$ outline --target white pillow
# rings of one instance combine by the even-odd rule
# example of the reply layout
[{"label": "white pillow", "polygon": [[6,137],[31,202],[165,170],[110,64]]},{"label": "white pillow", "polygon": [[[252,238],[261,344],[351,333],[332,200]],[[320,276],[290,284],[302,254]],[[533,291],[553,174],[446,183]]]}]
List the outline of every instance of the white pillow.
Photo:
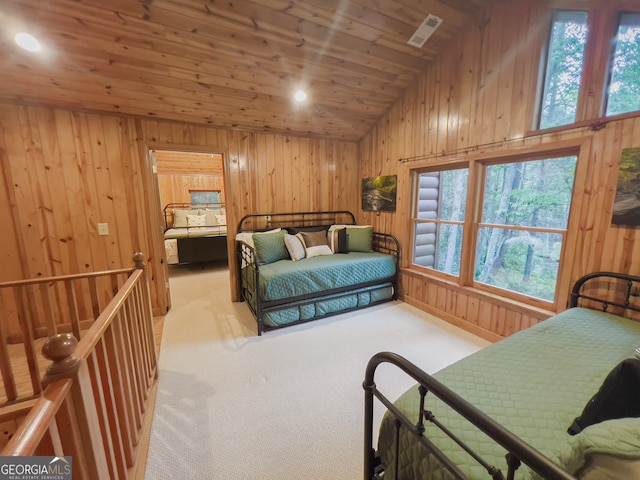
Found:
[{"label": "white pillow", "polygon": [[217,216],[214,211],[208,210],[200,210],[199,214],[201,215],[205,215],[205,218],[206,226],[217,226],[218,224],[217,220]]},{"label": "white pillow", "polygon": [[319,242],[312,244],[307,245],[308,242],[305,239],[305,235],[308,238],[314,237],[314,241],[325,235],[324,232],[301,232],[296,235],[300,240],[304,246],[307,259],[312,257],[328,255],[333,255],[332,251],[328,244],[326,244],[326,235],[324,238],[325,243],[321,244]]},{"label": "white pillow", "polygon": [[219,225],[225,225],[227,224],[226,215],[224,214],[217,214],[215,215],[218,226]]},{"label": "white pillow", "polygon": [[285,244],[290,256],[293,261],[298,261],[306,257],[305,248],[302,242],[298,237],[293,235],[285,234],[284,238]]},{"label": "white pillow", "polygon": [[202,227],[206,226],[206,216],[204,215],[187,215],[187,226],[190,227]]},{"label": "white pillow", "polygon": [[187,215],[197,213],[197,211],[190,210],[186,210],[174,209],[173,212],[173,219],[172,228],[188,228]]}]

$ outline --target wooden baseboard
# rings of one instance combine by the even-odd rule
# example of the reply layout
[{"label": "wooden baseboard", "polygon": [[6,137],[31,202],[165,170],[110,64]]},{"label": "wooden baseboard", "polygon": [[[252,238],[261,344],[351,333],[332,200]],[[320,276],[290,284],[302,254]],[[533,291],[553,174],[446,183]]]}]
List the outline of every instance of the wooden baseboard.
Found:
[{"label": "wooden baseboard", "polygon": [[454,325],[493,343],[503,339],[504,337],[471,323],[465,321],[448,313],[438,309],[432,306],[400,293],[399,299],[421,310],[431,314]]}]

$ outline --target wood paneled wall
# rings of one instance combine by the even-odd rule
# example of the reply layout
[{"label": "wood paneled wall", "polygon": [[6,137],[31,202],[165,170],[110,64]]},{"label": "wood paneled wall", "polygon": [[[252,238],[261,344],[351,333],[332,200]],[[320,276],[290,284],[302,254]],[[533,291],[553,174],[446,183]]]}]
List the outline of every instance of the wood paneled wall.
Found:
[{"label": "wood paneled wall", "polygon": [[[230,253],[234,249],[235,224],[247,213],[281,211],[351,209],[358,203],[357,143],[250,133],[168,122],[141,120],[118,116],[83,113],[57,109],[0,104],[0,177],[3,187],[0,193],[1,226],[0,250],[3,260],[0,281],[128,267],[134,251],[142,251],[148,257],[154,312],[159,315],[170,305],[162,235],[162,220],[157,180],[152,173],[148,153],[150,148],[185,149],[222,153],[226,159],[225,180]],[[109,223],[109,236],[98,236],[97,223]],[[231,289],[237,300],[235,265],[231,262]]]},{"label": "wood paneled wall", "polygon": [[161,203],[163,207],[170,203],[191,203],[190,191],[194,190],[198,191],[207,190],[220,191],[220,203],[225,203],[223,168],[223,155],[218,153],[183,152],[170,150],[155,150],[158,175],[158,179]]},{"label": "wood paneled wall", "polygon": [[[394,213],[360,212],[360,221],[373,224],[376,230],[392,233],[398,236],[404,249],[401,295],[409,302],[490,339],[496,339],[531,325],[548,316],[549,312],[532,308],[469,288],[462,288],[443,279],[407,270],[411,262],[410,169],[494,151],[501,156],[527,146],[542,144],[554,145],[569,141],[582,144],[574,192],[572,216],[566,253],[561,268],[563,275],[562,294],[556,310],[564,309],[570,283],[583,274],[599,270],[612,270],[640,275],[640,236],[637,228],[610,225],[621,149],[640,146],[640,117],[628,118],[608,123],[600,130],[585,127],[547,133],[523,142],[503,142],[528,135],[532,127],[539,51],[545,34],[545,2],[526,1],[522,2],[501,2],[487,11],[466,28],[463,33],[419,79],[359,143],[359,154],[363,176],[398,175],[398,210]],[[401,158],[455,151],[462,151],[405,163],[398,162]]]},{"label": "wood paneled wall", "polygon": [[[165,307],[165,276],[161,264],[161,233],[149,213],[149,188],[153,186],[142,143],[134,122],[123,118],[43,108],[0,105],[0,156],[2,163],[3,190],[0,201],[4,231],[0,238],[0,250],[7,260],[0,271],[0,281],[5,281],[107,270],[128,267],[133,264],[133,253],[142,250],[149,262],[149,277],[153,283],[151,292],[155,309],[160,313]],[[98,236],[98,223],[108,223],[109,235]]]}]

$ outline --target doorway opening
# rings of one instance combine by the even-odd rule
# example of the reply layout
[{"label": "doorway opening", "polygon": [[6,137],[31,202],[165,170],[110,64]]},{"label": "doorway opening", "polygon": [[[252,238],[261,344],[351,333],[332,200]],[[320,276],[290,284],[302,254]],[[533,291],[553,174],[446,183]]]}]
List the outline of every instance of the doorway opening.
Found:
[{"label": "doorway opening", "polygon": [[226,200],[224,178],[224,155],[216,153],[153,149],[150,153],[154,172],[158,183],[158,190],[162,213],[165,253],[170,277],[175,270],[174,266],[183,266],[193,265],[201,267],[210,263],[228,265],[227,243]]}]

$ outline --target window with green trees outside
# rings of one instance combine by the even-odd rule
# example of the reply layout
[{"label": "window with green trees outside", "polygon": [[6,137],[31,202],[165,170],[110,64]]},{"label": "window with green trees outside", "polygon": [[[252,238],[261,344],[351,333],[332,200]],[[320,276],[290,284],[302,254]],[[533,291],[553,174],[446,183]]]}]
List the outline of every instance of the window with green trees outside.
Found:
[{"label": "window with green trees outside", "polygon": [[611,116],[640,110],[640,13],[625,13],[621,14],[611,62],[606,115]]},{"label": "window with green trees outside", "polygon": [[[413,265],[435,270],[459,278],[470,278],[475,283],[550,302],[554,302],[561,255],[566,236],[576,165],[577,156],[564,156],[503,163],[478,163],[471,176],[469,168],[463,168],[417,171],[413,213],[414,237]],[[478,198],[481,203],[475,206],[477,210],[476,218],[467,218],[465,214],[470,198]],[[475,251],[464,251],[463,235],[472,235],[473,239],[465,244],[475,246]],[[472,191],[468,185],[483,185],[479,193]],[[463,261],[465,256],[470,256],[469,261]]]},{"label": "window with green trees outside", "polygon": [[579,93],[584,61],[584,53],[587,36],[587,12],[581,11],[559,11],[554,13],[546,64],[545,77],[539,123],[540,128],[550,128],[575,122]]},{"label": "window with green trees outside", "polygon": [[[592,17],[590,12],[579,10],[553,11],[545,58],[542,63],[543,70],[537,126],[542,129],[564,126],[582,121],[640,111],[640,12],[616,12],[613,6],[607,9],[606,15],[602,12]],[[611,45],[611,51],[606,55],[597,55],[594,48],[589,49],[587,45],[595,43]],[[592,35],[606,35],[611,32],[606,38],[591,38]],[[595,97],[594,107],[589,102],[589,97]],[[585,71],[589,74],[585,82]]]}]

